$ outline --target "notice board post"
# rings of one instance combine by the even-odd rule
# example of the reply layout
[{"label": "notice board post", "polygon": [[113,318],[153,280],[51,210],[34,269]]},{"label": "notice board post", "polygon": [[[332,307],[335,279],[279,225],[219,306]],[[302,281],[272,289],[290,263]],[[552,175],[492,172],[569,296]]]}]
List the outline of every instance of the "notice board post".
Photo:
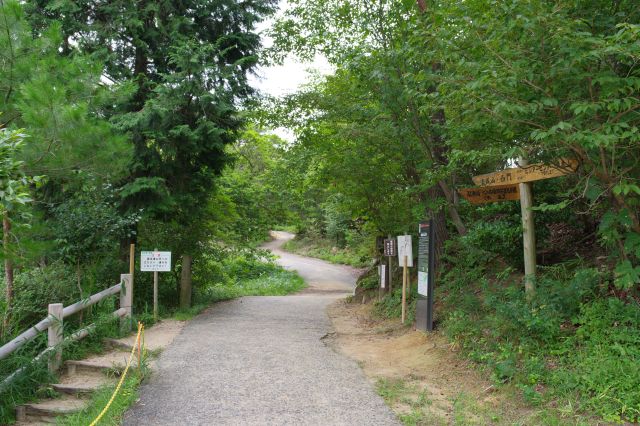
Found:
[{"label": "notice board post", "polygon": [[391,236],[384,240],[384,256],[388,257],[387,273],[388,271],[387,292],[392,293],[393,280],[392,273],[392,261],[393,257],[397,255],[397,251],[396,240]]},{"label": "notice board post", "polygon": [[153,281],[153,306],[154,320],[157,320],[158,314],[158,272],[171,272],[171,252],[165,251],[157,251],[157,249],[153,251],[141,251],[141,271],[154,272]]},{"label": "notice board post", "polygon": [[432,219],[427,222],[419,223],[418,265],[418,299],[416,305],[416,329],[423,331],[433,331],[433,304],[434,288],[435,284],[434,280],[435,264],[435,233]]},{"label": "notice board post", "polygon": [[401,318],[403,325],[406,319],[406,296],[408,285],[408,268],[413,266],[413,261],[412,242],[411,235],[403,235],[397,237],[398,247],[397,247],[399,263],[403,265],[403,276],[402,299],[402,311]]}]

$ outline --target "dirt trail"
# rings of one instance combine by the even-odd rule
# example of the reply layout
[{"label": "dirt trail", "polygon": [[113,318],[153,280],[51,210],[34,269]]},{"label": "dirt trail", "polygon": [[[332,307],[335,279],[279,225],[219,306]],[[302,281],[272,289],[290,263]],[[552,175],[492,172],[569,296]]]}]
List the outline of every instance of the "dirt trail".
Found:
[{"label": "dirt trail", "polygon": [[427,334],[402,327],[397,320],[377,320],[372,318],[370,305],[354,304],[340,299],[329,306],[328,313],[334,328],[333,334],[326,340],[335,350],[357,361],[367,376],[378,388],[392,408],[406,423],[431,425],[442,424],[539,424],[531,417],[536,414],[511,394],[509,389],[498,390],[474,368],[457,354],[446,338],[438,333]]}]

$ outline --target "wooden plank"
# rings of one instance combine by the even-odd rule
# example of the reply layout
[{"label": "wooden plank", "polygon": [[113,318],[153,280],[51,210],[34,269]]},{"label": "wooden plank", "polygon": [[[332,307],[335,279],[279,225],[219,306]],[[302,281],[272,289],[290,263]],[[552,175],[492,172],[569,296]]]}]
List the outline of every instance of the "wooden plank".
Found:
[{"label": "wooden plank", "polygon": [[575,172],[578,166],[578,161],[570,159],[561,159],[558,164],[551,165],[547,165],[540,163],[529,165],[524,165],[521,167],[506,169],[502,171],[472,177],[474,183],[479,186],[496,186],[520,183],[529,182],[557,177],[570,174]]},{"label": "wooden plank", "polygon": [[518,200],[520,197],[520,193],[518,184],[514,184],[510,185],[503,185],[486,187],[468,188],[459,189],[458,192],[467,200],[473,204],[478,204],[514,200]]}]

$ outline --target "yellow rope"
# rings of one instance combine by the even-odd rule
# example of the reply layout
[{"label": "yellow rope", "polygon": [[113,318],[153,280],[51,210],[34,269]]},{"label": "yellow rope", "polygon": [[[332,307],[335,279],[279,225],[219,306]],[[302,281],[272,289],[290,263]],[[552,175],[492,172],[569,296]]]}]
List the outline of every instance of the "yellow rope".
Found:
[{"label": "yellow rope", "polygon": [[134,356],[143,328],[143,324],[139,322],[137,336],[132,348],[128,362],[118,384],[105,408],[102,411],[97,417],[89,426],[94,426],[98,423],[108,410],[113,402],[123,383]]}]

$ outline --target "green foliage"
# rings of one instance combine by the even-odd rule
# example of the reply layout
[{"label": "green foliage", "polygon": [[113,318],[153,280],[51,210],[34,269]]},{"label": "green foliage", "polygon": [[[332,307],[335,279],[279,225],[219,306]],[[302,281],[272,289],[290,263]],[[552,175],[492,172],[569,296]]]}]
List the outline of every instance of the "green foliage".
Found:
[{"label": "green foliage", "polygon": [[84,263],[95,258],[103,253],[113,249],[122,238],[131,237],[130,231],[140,218],[140,214],[133,214],[123,215],[118,211],[117,196],[111,185],[107,184],[98,187],[94,181],[89,180],[66,200],[51,209],[55,221],[53,226],[60,254],[62,258],[73,263]]},{"label": "green foliage", "polygon": [[77,291],[75,281],[75,275],[72,268],[59,261],[50,265],[33,268],[17,274],[15,278],[15,297],[12,311],[13,315],[13,322],[16,326],[17,331],[36,323],[48,315],[48,303],[62,303],[66,306],[81,299]]},{"label": "green foliage", "polygon": [[22,130],[10,131],[6,129],[0,129],[0,201],[3,212],[11,212],[19,206],[24,205],[32,201],[28,189],[28,185],[33,182],[33,178],[28,178],[23,171],[24,162],[19,160],[19,153],[26,137]]},{"label": "green foliage", "polygon": [[[496,262],[490,262],[482,252],[456,252],[456,245],[451,243],[447,259],[456,259],[456,264],[441,279],[437,294],[443,305],[443,310],[437,311],[444,332],[458,343],[468,357],[488,369],[496,383],[514,383],[522,392],[525,399],[535,405],[555,398],[564,404],[567,399],[583,410],[598,414],[608,421],[635,421],[638,416],[637,406],[640,401],[637,391],[640,377],[632,366],[638,356],[637,330],[640,308],[634,300],[623,301],[603,295],[603,284],[609,278],[594,268],[586,268],[578,262],[570,262],[545,268],[537,281],[538,287],[535,298],[528,303],[519,285],[520,276]],[[478,263],[490,266],[478,271]]]},{"label": "green foliage", "polygon": [[640,326],[640,306],[635,302],[626,303],[616,298],[603,298],[592,303],[583,305],[575,320],[577,332],[565,341],[562,346],[570,356],[566,359],[567,371],[557,371],[554,379],[559,389],[573,392],[578,391],[584,397],[584,408],[600,415],[605,421],[616,422],[640,420],[640,375],[637,366],[640,356],[640,338],[637,333]]},{"label": "green foliage", "polygon": [[294,272],[284,270],[275,263],[273,255],[266,251],[246,248],[242,249],[220,248],[216,250],[212,248],[203,259],[197,274],[194,274],[194,282],[198,283],[197,289],[194,296],[195,303],[207,305],[213,302],[244,296],[286,295],[300,290],[305,287],[304,281]]}]

